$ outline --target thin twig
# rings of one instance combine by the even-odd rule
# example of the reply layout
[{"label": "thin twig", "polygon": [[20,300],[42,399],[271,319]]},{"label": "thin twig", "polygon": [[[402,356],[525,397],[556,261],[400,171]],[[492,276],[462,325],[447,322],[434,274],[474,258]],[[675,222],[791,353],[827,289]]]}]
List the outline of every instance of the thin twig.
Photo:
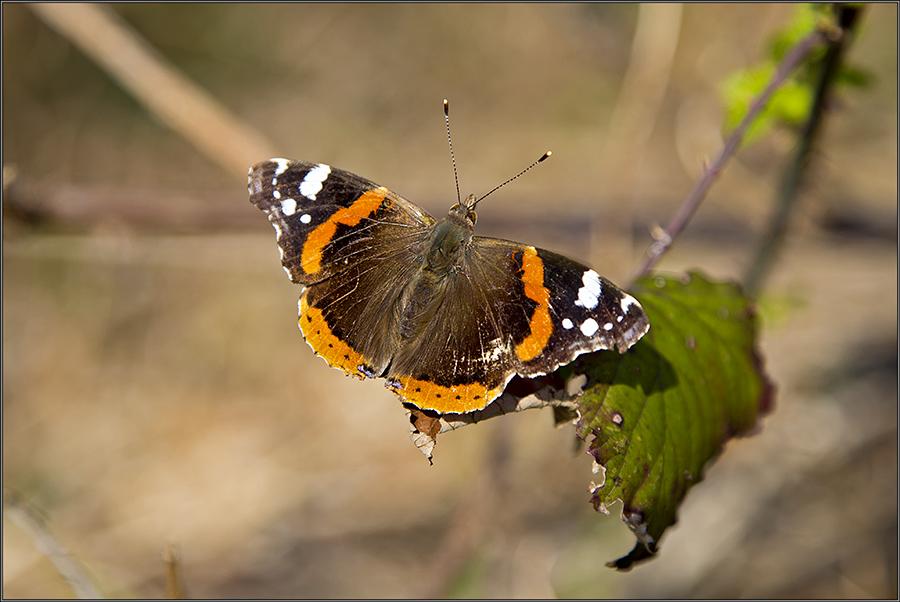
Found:
[{"label": "thin twig", "polygon": [[3,512],[5,517],[18,527],[31,538],[37,550],[49,559],[58,572],[68,584],[76,596],[82,599],[98,599],[103,597],[85,573],[82,568],[69,553],[49,532],[43,520],[30,509],[19,502],[4,495]]},{"label": "thin twig", "polygon": [[829,39],[828,49],[823,57],[810,114],[803,128],[793,161],[785,172],[778,190],[775,211],[761,240],[754,260],[744,277],[744,288],[750,296],[755,297],[761,288],[775,258],[783,245],[790,217],[793,213],[815,143],[818,138],[832,88],[836,80],[842,58],[855,23],[863,6],[836,5],[835,9],[842,34]]},{"label": "thin twig", "polygon": [[184,581],[183,568],[183,562],[179,546],[173,544],[169,544],[163,549],[162,558],[165,567],[166,585],[166,596],[170,599],[188,599],[188,595]]},{"label": "thin twig", "polygon": [[[597,161],[598,165],[604,165],[606,174],[616,174],[606,182],[606,195],[618,197],[629,203],[640,196],[640,175],[646,167],[643,158],[651,155],[648,148],[652,134],[659,120],[671,79],[674,61],[682,34],[681,26],[684,9],[681,3],[641,3],[637,5],[636,21],[627,66],[613,107],[609,114],[607,131],[603,135],[603,145]],[[633,236],[630,226],[633,216],[623,212],[594,217],[591,221],[591,249],[602,246],[610,262],[628,266],[635,261]],[[611,240],[603,233],[609,228],[623,235]]]},{"label": "thin twig", "polygon": [[649,247],[643,262],[634,274],[632,280],[636,280],[646,274],[657,262],[664,252],[668,250],[674,240],[683,230],[708,192],[712,184],[718,177],[731,157],[739,147],[747,130],[768,102],[773,94],[784,82],[792,71],[799,66],[811,50],[823,43],[825,38],[822,32],[817,31],[801,41],[787,54],[764,91],[752,102],[747,113],[737,128],[727,139],[723,147],[712,163],[707,163],[704,167],[703,174],[686,198],[666,228],[660,232],[656,239]]},{"label": "thin twig", "polygon": [[630,51],[628,66],[614,106],[609,116],[609,130],[605,136],[609,146],[608,151],[615,163],[612,173],[621,174],[622,170],[635,166],[631,157],[639,156],[646,146],[659,117],[670,79],[675,56],[680,37],[683,6],[677,3],[639,3],[637,7],[637,20]]}]

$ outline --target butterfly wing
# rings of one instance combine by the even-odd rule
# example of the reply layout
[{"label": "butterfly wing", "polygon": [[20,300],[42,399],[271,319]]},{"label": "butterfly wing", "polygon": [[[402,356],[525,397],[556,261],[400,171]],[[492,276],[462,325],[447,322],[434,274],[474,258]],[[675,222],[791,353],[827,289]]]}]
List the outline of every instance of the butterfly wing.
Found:
[{"label": "butterfly wing", "polygon": [[625,351],[649,330],[649,321],[638,301],[586,266],[557,254],[521,244],[492,238],[475,237],[462,257],[458,270],[447,278],[415,343],[398,351],[390,368],[388,384],[404,399],[423,409],[431,409],[441,413],[464,413],[482,409],[501,393],[514,374],[528,377],[547,374],[581,354],[601,349]]},{"label": "butterfly wing", "polygon": [[251,202],[266,213],[276,232],[276,240],[282,253],[282,264],[293,282],[308,285],[327,279],[343,269],[349,269],[359,256],[374,245],[386,246],[392,243],[401,244],[403,239],[420,233],[434,222],[433,218],[415,205],[383,187],[355,174],[326,165],[282,159],[273,159],[253,165],[248,172],[248,190]]},{"label": "butterfly wing", "polygon": [[414,256],[419,253],[434,219],[413,204],[383,187],[352,173],[325,165],[272,158],[251,167],[248,177],[248,190],[251,202],[266,213],[275,230],[284,268],[292,281],[305,286],[299,302],[299,325],[308,344],[331,365],[358,377],[376,377],[384,371],[397,344],[397,325],[392,310],[402,292],[402,285],[417,267]]}]

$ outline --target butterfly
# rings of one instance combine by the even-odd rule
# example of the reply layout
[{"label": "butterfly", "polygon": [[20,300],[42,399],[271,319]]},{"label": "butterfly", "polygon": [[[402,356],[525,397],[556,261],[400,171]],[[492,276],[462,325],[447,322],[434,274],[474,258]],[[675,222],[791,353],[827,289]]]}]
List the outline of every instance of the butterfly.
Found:
[{"label": "butterfly", "polygon": [[521,243],[474,235],[476,198],[472,195],[455,205],[438,221],[415,204],[364,177],[324,164],[273,158],[250,167],[248,178],[249,200],[266,214],[275,231],[283,267],[292,281],[303,287],[298,304],[300,329],[310,347],[330,365],[358,378],[385,378],[385,385],[410,405],[442,414],[463,414],[482,409],[501,394],[512,376],[532,377],[547,374],[586,352],[615,348],[623,354],[649,330],[649,321],[639,301],[593,270],[562,255]]}]

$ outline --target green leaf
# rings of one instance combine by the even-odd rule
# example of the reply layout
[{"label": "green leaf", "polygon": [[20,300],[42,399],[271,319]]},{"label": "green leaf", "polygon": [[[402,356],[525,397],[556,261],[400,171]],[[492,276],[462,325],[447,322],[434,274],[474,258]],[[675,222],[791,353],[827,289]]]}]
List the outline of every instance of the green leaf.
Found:
[{"label": "green leaf", "polygon": [[814,94],[811,86],[788,80],[781,88],[774,93],[765,111],[769,119],[778,119],[790,125],[797,126],[803,124],[811,113]]},{"label": "green leaf", "polygon": [[[749,111],[752,101],[759,96],[775,72],[776,66],[771,62],[766,62],[760,65],[735,73],[728,77],[722,85],[721,92],[725,114],[724,130],[729,133],[736,129]],[[773,123],[773,116],[764,109],[750,126],[745,134],[743,144],[748,145],[759,138],[770,129]]]},{"label": "green leaf", "polygon": [[771,57],[777,61],[781,61],[789,49],[816,30],[824,22],[834,20],[833,11],[826,5],[804,4],[798,4],[791,20],[774,35],[770,43],[769,53]]},{"label": "green leaf", "polygon": [[[797,126],[805,122],[810,112],[814,96],[812,87],[795,79],[787,79],[784,83],[771,97],[768,103],[747,130],[742,145],[748,145],[757,140],[776,124],[781,123]],[[722,85],[721,91],[725,112],[725,130],[729,132],[734,130],[749,111],[751,102],[759,96],[772,78],[776,70],[776,66],[773,62],[767,61],[755,67],[733,74]]]},{"label": "green leaf", "polygon": [[581,438],[591,437],[590,452],[605,472],[605,481],[594,489],[592,503],[601,512],[618,499],[623,502],[622,517],[639,539],[632,553],[608,565],[623,570],[656,554],[662,533],[676,521],[676,510],[689,489],[702,479],[704,467],[731,437],[753,429],[759,416],[771,407],[773,392],[756,349],[756,329],[753,305],[734,283],[709,281],[695,272],[680,279],[652,275],[638,281],[632,292],[640,300],[650,320],[651,330],[626,354],[598,353],[582,361],[589,381],[579,402],[581,417],[576,430]]},{"label": "green leaf", "polygon": [[[793,18],[772,37],[767,58],[727,77],[719,88],[724,108],[724,132],[731,133],[748,113],[752,102],[758,97],[775,74],[778,65],[790,49],[817,29],[824,31],[838,30],[838,18],[832,4],[799,4],[796,8]],[[744,148],[756,141],[776,125],[799,126],[807,121],[812,111],[816,87],[827,48],[821,45],[812,50],[805,60],[783,83],[749,127],[741,143]],[[835,78],[840,88],[862,88],[871,84],[872,76],[864,70],[852,65],[841,64]]]}]

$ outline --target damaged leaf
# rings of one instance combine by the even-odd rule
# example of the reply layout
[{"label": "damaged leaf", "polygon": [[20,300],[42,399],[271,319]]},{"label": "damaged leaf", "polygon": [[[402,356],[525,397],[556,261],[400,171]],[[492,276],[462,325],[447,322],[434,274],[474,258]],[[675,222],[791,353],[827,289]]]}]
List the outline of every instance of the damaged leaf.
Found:
[{"label": "damaged leaf", "polygon": [[622,517],[639,539],[635,548],[626,556],[607,565],[625,571],[635,563],[650,558],[657,552],[661,536],[676,520],[677,509],[689,489],[702,479],[704,467],[731,437],[749,432],[772,404],[773,389],[764,372],[755,345],[756,328],[753,306],[736,284],[711,282],[695,272],[678,279],[654,275],[639,280],[631,292],[640,300],[651,322],[650,332],[625,355],[604,352],[583,356],[576,371],[587,373],[588,381],[578,405],[582,417],[576,426],[578,436],[590,440],[590,451],[604,480],[593,488],[592,504],[601,512],[618,499],[623,502]]}]

